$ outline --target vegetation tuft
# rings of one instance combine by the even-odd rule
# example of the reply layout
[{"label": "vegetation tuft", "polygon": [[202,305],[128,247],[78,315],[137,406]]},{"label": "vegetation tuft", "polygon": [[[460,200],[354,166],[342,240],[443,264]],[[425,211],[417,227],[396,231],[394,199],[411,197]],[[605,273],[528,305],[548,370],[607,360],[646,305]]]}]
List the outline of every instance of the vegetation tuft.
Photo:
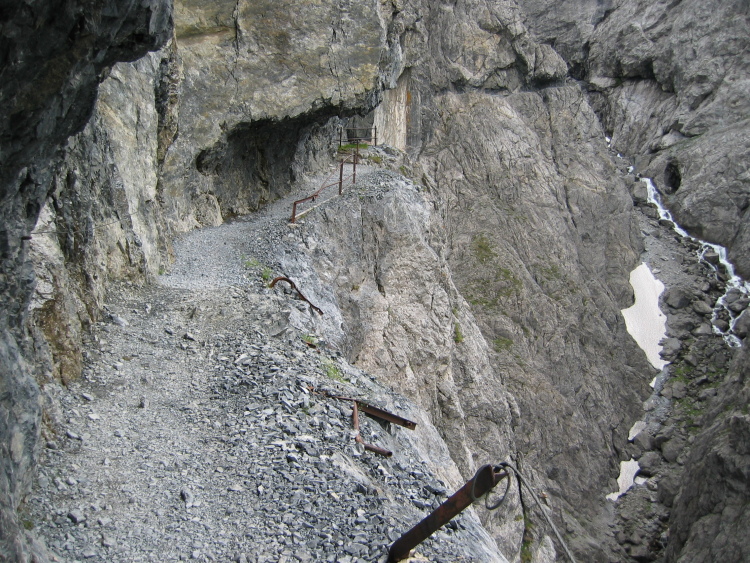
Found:
[{"label": "vegetation tuft", "polygon": [[340,369],[333,360],[324,357],[321,361],[322,367],[325,374],[328,378],[344,383],[347,381],[343,376]]},{"label": "vegetation tuft", "polygon": [[459,323],[457,321],[454,326],[454,341],[458,344],[463,342],[464,341],[464,337]]},{"label": "vegetation tuft", "polygon": [[513,340],[508,338],[498,337],[493,340],[493,347],[495,351],[499,353],[510,350],[513,344]]}]

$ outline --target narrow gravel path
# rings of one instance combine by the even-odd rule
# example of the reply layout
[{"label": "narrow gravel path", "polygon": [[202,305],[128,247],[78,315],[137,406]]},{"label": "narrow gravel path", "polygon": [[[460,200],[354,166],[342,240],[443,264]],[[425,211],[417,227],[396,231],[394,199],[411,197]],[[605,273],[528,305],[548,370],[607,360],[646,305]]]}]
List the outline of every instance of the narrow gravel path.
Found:
[{"label": "narrow gravel path", "polygon": [[[327,395],[357,396],[406,416],[419,416],[415,408],[336,356],[304,342],[303,335],[289,325],[289,314],[312,315],[307,305],[267,286],[267,273],[278,261],[277,252],[290,229],[287,223],[291,202],[310,191],[305,187],[251,217],[188,234],[175,243],[176,262],[158,284],[140,287],[125,284],[111,287],[108,304],[109,318],[93,327],[88,337],[83,378],[66,389],[51,385],[46,388],[61,407],[46,431],[38,481],[23,510],[24,523],[47,542],[55,561],[131,562],[136,561],[383,561],[389,544],[444,499],[448,490],[419,463],[406,430],[361,417],[363,439],[396,452],[390,460],[367,453],[352,438],[350,404]],[[475,516],[469,512],[420,548],[432,561],[502,561],[471,546],[487,542]]]}]

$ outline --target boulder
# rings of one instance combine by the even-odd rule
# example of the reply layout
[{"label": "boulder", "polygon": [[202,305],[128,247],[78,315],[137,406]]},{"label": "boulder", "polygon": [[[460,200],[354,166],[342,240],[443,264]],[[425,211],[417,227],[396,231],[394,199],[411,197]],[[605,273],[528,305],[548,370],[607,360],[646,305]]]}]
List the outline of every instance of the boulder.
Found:
[{"label": "boulder", "polygon": [[648,477],[654,476],[662,463],[662,457],[660,453],[653,451],[645,453],[639,460],[640,472],[641,475]]},{"label": "boulder", "polygon": [[684,288],[680,287],[675,287],[668,289],[664,296],[664,301],[666,304],[674,309],[681,309],[689,306],[692,300],[692,296],[691,292]]},{"label": "boulder", "polygon": [[707,302],[700,300],[698,300],[692,303],[692,309],[697,313],[705,316],[713,314],[713,309]]},{"label": "boulder", "polygon": [[733,327],[733,331],[737,336],[741,338],[745,338],[750,332],[750,310],[745,310],[737,319]]}]

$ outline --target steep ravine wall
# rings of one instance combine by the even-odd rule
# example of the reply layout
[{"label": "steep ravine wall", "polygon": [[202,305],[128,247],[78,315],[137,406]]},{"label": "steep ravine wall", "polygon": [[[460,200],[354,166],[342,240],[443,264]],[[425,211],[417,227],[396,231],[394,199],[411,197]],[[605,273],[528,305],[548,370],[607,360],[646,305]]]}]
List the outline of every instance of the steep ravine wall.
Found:
[{"label": "steep ravine wall", "polygon": [[[447,441],[460,425],[474,457],[465,461],[467,472],[496,455],[510,456],[532,475],[535,483],[549,494],[556,515],[584,560],[611,558],[603,495],[611,488],[628,430],[642,408],[652,371],[627,334],[619,310],[632,300],[627,274],[637,263],[641,245],[624,177],[607,149],[603,131],[581,88],[565,81],[565,65],[550,47],[536,44],[522,25],[520,10],[510,3],[462,2],[451,5],[407,5],[390,30],[399,33],[407,72],[399,80],[396,96],[384,96],[381,121],[403,127],[394,137],[404,139],[414,162],[413,177],[428,189],[434,202],[431,235],[438,239],[457,291],[467,303],[487,345],[489,369],[469,368],[471,386],[459,366],[443,368],[455,383],[455,399],[431,406],[434,417],[443,419]],[[400,382],[427,379],[437,371],[432,359],[421,357],[423,333],[404,330],[399,339],[391,337],[392,356],[359,354],[369,370],[379,371]],[[499,409],[475,418],[493,389],[502,389],[517,407],[517,411]],[[396,303],[413,290],[404,286],[405,274],[381,292]],[[494,426],[513,428],[511,441],[492,439]],[[384,335],[393,330],[397,307],[392,307]],[[457,458],[467,448],[453,439]],[[498,454],[491,445],[507,444],[507,450]],[[394,325],[421,325],[407,319]]]},{"label": "steep ravine wall", "polygon": [[638,172],[653,178],[678,222],[691,234],[727,247],[732,261],[745,279],[750,277],[750,183],[747,173],[749,138],[747,83],[750,70],[750,36],[747,32],[750,9],[744,0],[723,1],[709,0],[598,2],[587,0],[528,0],[522,3],[527,27],[539,40],[553,44],[590,91],[592,101],[616,150],[636,160]]}]

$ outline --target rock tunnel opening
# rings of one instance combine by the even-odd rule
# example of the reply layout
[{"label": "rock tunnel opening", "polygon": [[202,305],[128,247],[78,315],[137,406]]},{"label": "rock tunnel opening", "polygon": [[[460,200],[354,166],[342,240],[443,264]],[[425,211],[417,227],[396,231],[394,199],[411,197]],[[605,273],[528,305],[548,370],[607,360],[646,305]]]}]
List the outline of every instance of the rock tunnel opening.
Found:
[{"label": "rock tunnel opening", "polygon": [[214,145],[201,151],[196,157],[195,166],[202,175],[209,177],[212,190],[218,201],[224,218],[256,211],[263,205],[289,193],[293,184],[305,172],[316,167],[315,158],[321,148],[330,145],[332,152],[336,127],[330,115],[323,114],[283,120],[262,120],[250,123],[241,123]]}]

